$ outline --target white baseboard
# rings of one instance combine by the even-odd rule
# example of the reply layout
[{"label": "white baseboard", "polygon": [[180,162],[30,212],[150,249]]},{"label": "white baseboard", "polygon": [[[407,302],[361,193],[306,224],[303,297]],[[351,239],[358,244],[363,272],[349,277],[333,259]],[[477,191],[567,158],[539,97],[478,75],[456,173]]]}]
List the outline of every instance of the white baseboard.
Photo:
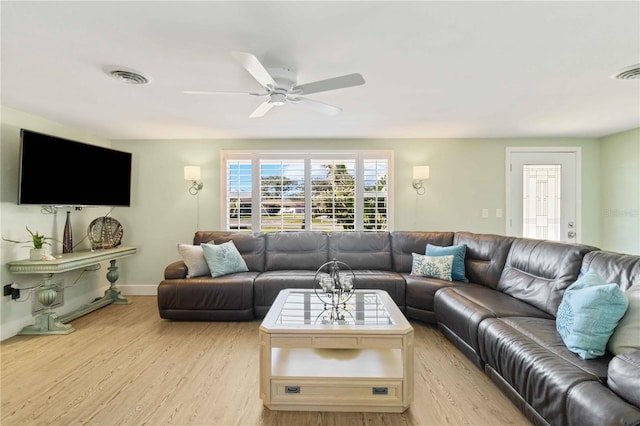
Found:
[{"label": "white baseboard", "polygon": [[115,284],[121,291],[123,295],[128,296],[126,295],[137,296],[157,296],[157,285],[145,285],[141,284],[135,285],[137,284],[127,285],[121,285]]}]

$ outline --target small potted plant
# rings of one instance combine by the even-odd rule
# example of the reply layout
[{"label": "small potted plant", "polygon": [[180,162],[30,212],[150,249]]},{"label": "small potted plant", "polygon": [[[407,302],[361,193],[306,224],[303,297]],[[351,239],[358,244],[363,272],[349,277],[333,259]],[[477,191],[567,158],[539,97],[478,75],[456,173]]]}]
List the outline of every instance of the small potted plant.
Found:
[{"label": "small potted plant", "polygon": [[25,227],[31,236],[31,240],[23,241],[12,240],[4,238],[3,240],[14,243],[18,243],[23,244],[31,243],[30,260],[47,260],[50,256],[49,249],[44,247],[46,245],[51,245],[48,240],[56,241],[55,239],[47,237],[44,235],[37,232],[33,232],[27,227]]}]

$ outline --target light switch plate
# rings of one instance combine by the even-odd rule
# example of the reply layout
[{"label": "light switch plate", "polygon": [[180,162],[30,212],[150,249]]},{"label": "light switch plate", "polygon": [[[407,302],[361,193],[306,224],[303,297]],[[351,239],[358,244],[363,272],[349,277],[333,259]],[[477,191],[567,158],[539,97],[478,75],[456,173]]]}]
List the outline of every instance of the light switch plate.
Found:
[{"label": "light switch plate", "polygon": [[482,218],[488,218],[489,216],[489,210],[487,208],[483,208],[482,211]]}]

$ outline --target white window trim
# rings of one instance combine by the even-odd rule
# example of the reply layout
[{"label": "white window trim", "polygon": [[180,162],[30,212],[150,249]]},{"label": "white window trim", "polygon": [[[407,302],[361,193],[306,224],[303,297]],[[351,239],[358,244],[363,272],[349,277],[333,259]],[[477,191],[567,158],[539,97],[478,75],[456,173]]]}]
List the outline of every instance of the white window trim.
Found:
[{"label": "white window trim", "polygon": [[[272,150],[265,151],[245,150],[222,150],[220,157],[220,191],[221,195],[220,212],[220,229],[227,230],[227,214],[226,207],[228,195],[227,190],[227,160],[251,160],[252,168],[262,160],[304,159],[305,165],[305,182],[311,182],[311,160],[332,159],[356,159],[356,181],[361,183],[364,179],[364,170],[361,163],[365,160],[388,159],[387,206],[387,231],[392,231],[394,227],[394,172],[393,167],[394,161],[393,150],[302,150],[294,151]],[[355,231],[363,231],[363,210],[357,207],[355,213]],[[252,215],[252,230],[256,233],[260,228],[260,215]],[[252,188],[260,188],[259,173],[252,173]],[[252,205],[259,205],[260,199],[260,191],[252,191]],[[356,185],[356,200],[362,200],[364,196],[363,189],[360,185]],[[305,191],[305,205],[311,205],[311,191]],[[311,209],[305,209],[305,223],[311,223]]]}]

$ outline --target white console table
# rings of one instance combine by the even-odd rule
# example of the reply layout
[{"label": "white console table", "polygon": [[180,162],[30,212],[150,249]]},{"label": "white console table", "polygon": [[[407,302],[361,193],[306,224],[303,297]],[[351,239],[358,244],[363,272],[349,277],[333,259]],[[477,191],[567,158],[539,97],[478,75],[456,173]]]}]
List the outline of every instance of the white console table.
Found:
[{"label": "white console table", "polygon": [[[46,309],[36,317],[35,324],[23,328],[19,335],[37,335],[68,334],[76,330],[68,322],[79,317],[109,304],[131,304],[130,300],[121,295],[115,284],[120,275],[115,260],[136,254],[136,247],[120,246],[115,248],[92,251],[87,250],[64,254],[54,260],[44,261],[21,260],[8,263],[8,268],[11,273],[18,274],[39,274],[43,275],[43,281],[38,290],[38,300]],[[110,284],[103,297],[81,307],[67,314],[58,316],[51,307],[57,296],[52,279],[54,274],[75,270],[98,264],[105,261],[111,261],[106,276]]]}]

